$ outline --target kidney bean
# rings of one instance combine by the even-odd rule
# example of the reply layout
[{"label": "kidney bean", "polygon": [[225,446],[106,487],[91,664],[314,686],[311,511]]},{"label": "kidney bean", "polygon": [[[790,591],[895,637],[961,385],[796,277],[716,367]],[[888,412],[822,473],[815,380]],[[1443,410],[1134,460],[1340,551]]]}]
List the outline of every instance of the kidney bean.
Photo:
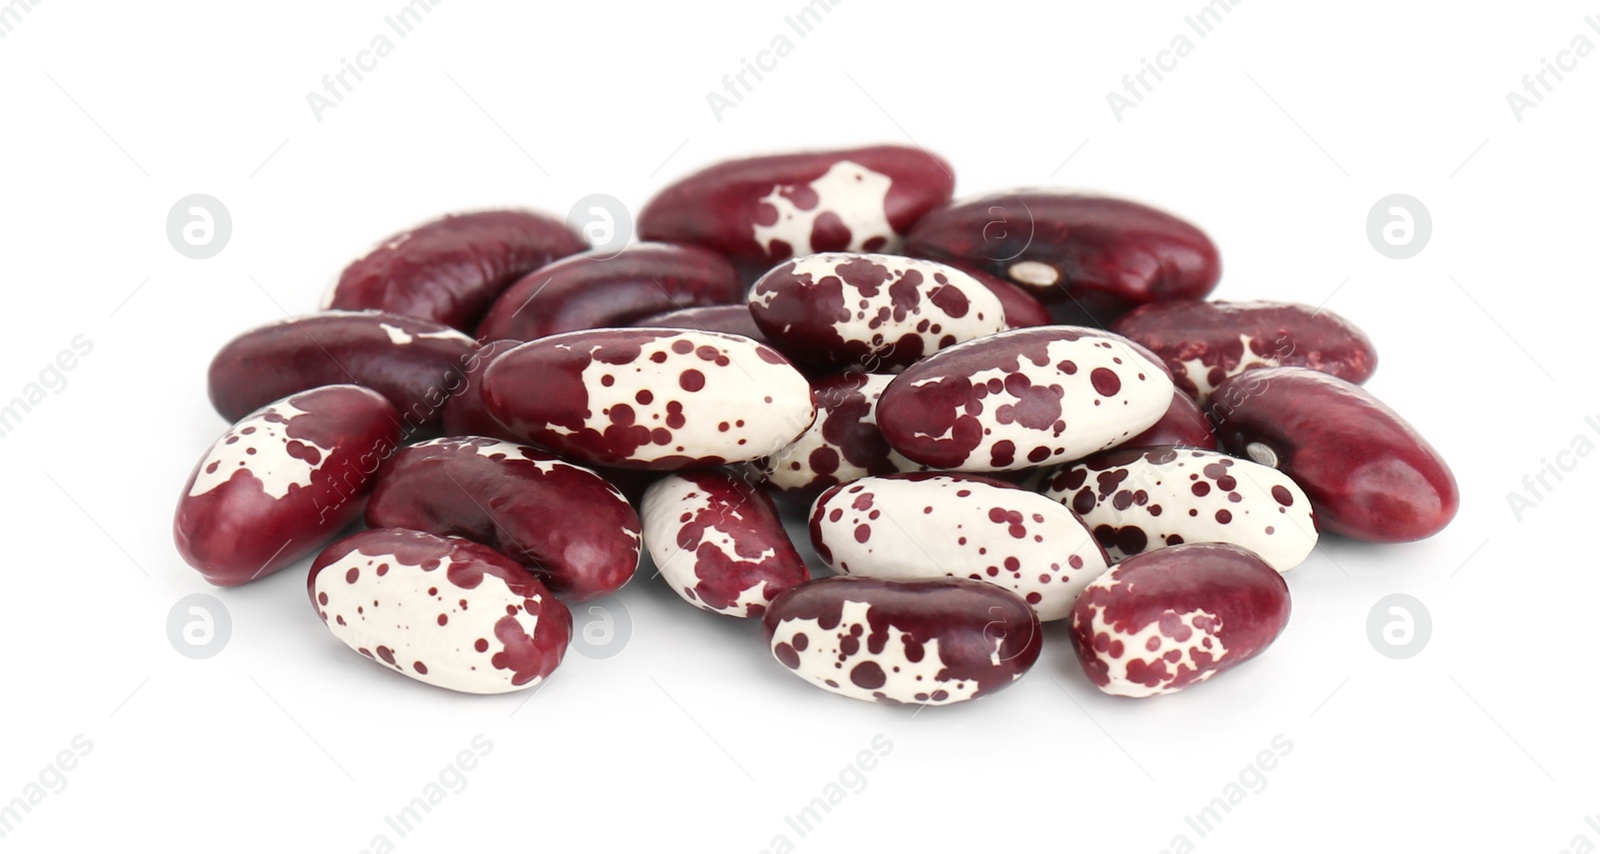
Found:
[{"label": "kidney bean", "polygon": [[1355,326],[1332,312],[1295,303],[1269,302],[1181,301],[1146,305],[1118,320],[1111,329],[1153,350],[1172,371],[1178,388],[1202,403],[1214,387],[1226,378],[1256,367],[1304,366],[1359,384],[1372,376],[1377,359],[1370,339]]},{"label": "kidney bean", "polygon": [[1131,448],[1164,445],[1172,445],[1209,450],[1217,450],[1217,441],[1212,426],[1194,399],[1181,391],[1175,391],[1170,405],[1165,415],[1146,431],[1124,442],[1122,446]]},{"label": "kidney bean", "polygon": [[639,516],[622,494],[594,472],[536,449],[485,437],[436,439],[399,450],[383,467],[365,514],[368,527],[413,529],[480,542],[525,565],[555,593],[576,602],[614,593],[633,576],[641,554]]},{"label": "kidney bean", "polygon": [[235,420],[275,399],[322,385],[352,383],[366,386],[385,396],[400,412],[409,430],[434,428],[441,420],[445,399],[463,389],[464,371],[476,346],[471,338],[442,324],[378,312],[331,311],[273,322],[244,333],[225,345],[212,361],[209,371],[209,392],[214,407],[226,419]]},{"label": "kidney bean", "polygon": [[1050,325],[1055,323],[1048,308],[1027,290],[1011,282],[983,270],[974,265],[957,263],[948,264],[967,274],[992,292],[1001,301],[1006,329],[1012,329]]},{"label": "kidney bean", "polygon": [[791,542],[771,498],[737,474],[723,469],[671,473],[648,488],[642,506],[645,544],[666,583],[687,602],[704,610],[740,618],[761,616],[776,597],[809,579],[809,570]]},{"label": "kidney bean", "polygon": [[1173,387],[1165,368],[1135,344],[1113,334],[1074,327],[1047,326],[1004,332],[938,352],[901,373],[882,393],[875,416],[889,445],[910,459],[935,468],[968,471],[1019,469],[1069,461],[1123,442],[1155,424],[1169,408]]},{"label": "kidney bean", "polygon": [[325,549],[312,564],[306,585],[314,607],[332,634],[350,648],[412,679],[456,691],[479,694],[505,693],[539,686],[561,662],[572,636],[571,612],[520,564],[482,544],[411,530],[373,529],[347,536]]},{"label": "kidney bean", "polygon": [[531,211],[493,210],[446,216],[389,238],[365,256],[348,265],[325,300],[324,309],[375,309],[443,324],[470,331],[502,290],[518,279],[553,260],[587,249],[582,239],[557,218]]},{"label": "kidney bean", "polygon": [[774,657],[798,676],[826,690],[856,699],[894,704],[942,705],[984,697],[1011,684],[1033,666],[1041,649],[1042,635],[1037,615],[1020,597],[999,587],[966,579],[898,580],[830,576],[801,584],[775,600],[762,622]]},{"label": "kidney bean", "polygon": [[478,328],[479,339],[501,338],[525,341],[570,331],[626,325],[639,318],[675,308],[736,303],[742,299],[745,287],[730,263],[719,254],[699,247],[644,242],[621,250],[599,249],[559,260],[528,274],[509,287],[495,302]]},{"label": "kidney bean", "polygon": [[1176,691],[1207,680],[1258,655],[1282,633],[1290,613],[1289,591],[1281,575],[1249,550],[1230,544],[1207,543],[1176,546],[1128,558],[1090,584],[1072,610],[1072,639],[1079,661],[1091,681],[1105,693],[1128,697],[1147,697]]},{"label": "kidney bean", "polygon": [[924,467],[893,451],[884,439],[875,419],[875,409],[881,393],[893,378],[889,375],[848,371],[812,381],[812,392],[819,413],[811,427],[786,447],[755,464],[769,484],[784,493],[796,496],[814,495],[827,487],[869,475],[920,470]]},{"label": "kidney bean", "polygon": [[779,265],[756,281],[749,295],[750,311],[757,325],[779,350],[799,362],[841,368],[855,365],[876,372],[895,373],[933,352],[1001,330],[1006,322],[999,298],[968,275],[945,265],[896,256],[846,253],[808,255]]},{"label": "kidney bean", "polygon": [[517,437],[591,464],[666,470],[714,466],[771,455],[809,427],[815,415],[807,380],[775,350],[738,335],[680,330],[618,328],[576,332],[530,341],[494,358],[483,375],[482,396],[487,412]]},{"label": "kidney bean", "polygon": [[1206,416],[1216,424],[1219,440],[1227,451],[1281,471],[1302,487],[1311,500],[1322,530],[1370,542],[1407,542],[1429,537],[1443,529],[1454,518],[1460,503],[1454,475],[1439,453],[1398,414],[1358,385],[1303,367],[1255,369],[1225,380],[1211,394]]},{"label": "kidney bean", "polygon": [[1216,452],[1166,446],[1109,450],[1057,471],[1047,482],[1041,492],[1074,510],[1092,530],[1113,560],[1184,543],[1209,542],[1231,543],[1251,550],[1281,573],[1301,564],[1317,544],[1317,529],[1310,501],[1295,482],[1278,470]]},{"label": "kidney bean", "polygon": [[270,404],[240,420],[219,438],[191,472],[178,502],[172,529],[179,554],[213,584],[226,587],[241,585],[286,567],[321,546],[360,515],[378,465],[395,447],[400,437],[399,418],[393,407],[377,392],[351,385],[333,385],[298,393]]},{"label": "kidney bean", "polygon": [[896,252],[901,238],[924,212],[950,199],[954,181],[948,163],[922,150],[899,146],[872,147],[766,156],[723,162],[686,177],[657,193],[636,221],[641,239],[694,244],[708,247],[732,259],[748,282],[789,257],[827,251]]},{"label": "kidney bean", "polygon": [[904,579],[951,577],[982,581],[1011,590],[1033,607],[1042,622],[1066,618],[1078,593],[1109,566],[1108,556],[1087,527],[1071,510],[1042,495],[982,477],[930,473],[909,473],[865,478],[830,488],[814,503],[809,522],[810,535],[819,556],[838,572],[855,576]]},{"label": "kidney bean", "polygon": [[747,304],[741,302],[735,305],[705,306],[686,308],[654,315],[636,321],[628,325],[638,327],[697,330],[742,335],[770,346],[770,342],[756,325]]},{"label": "kidney bean", "polygon": [[523,342],[510,340],[497,340],[483,343],[468,358],[463,367],[463,380],[458,388],[449,395],[442,408],[441,426],[443,435],[453,437],[489,437],[511,441],[517,440],[484,410],[481,395],[481,381],[483,371],[494,357]]},{"label": "kidney bean", "polygon": [[907,255],[972,264],[1024,287],[1046,303],[1076,301],[1103,325],[1119,314],[1149,302],[1203,297],[1213,289],[1221,275],[1217,248],[1200,229],[1170,214],[1127,200],[1046,190],[1019,190],[945,205],[920,218],[906,239]]}]

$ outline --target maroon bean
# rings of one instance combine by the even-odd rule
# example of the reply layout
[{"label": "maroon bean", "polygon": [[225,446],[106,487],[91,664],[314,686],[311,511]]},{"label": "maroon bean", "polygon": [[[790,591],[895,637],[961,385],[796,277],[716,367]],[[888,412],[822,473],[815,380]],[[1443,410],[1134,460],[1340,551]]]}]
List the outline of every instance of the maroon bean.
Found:
[{"label": "maroon bean", "polygon": [[746,281],[752,281],[777,263],[794,256],[828,251],[895,252],[903,236],[923,213],[949,199],[954,184],[948,163],[922,150],[897,145],[755,157],[719,163],[678,181],[655,195],[638,218],[640,239],[695,244],[712,249],[732,259]]},{"label": "maroon bean", "polygon": [[700,330],[742,335],[770,346],[770,342],[756,325],[747,304],[741,302],[735,305],[693,307],[657,314],[636,321],[629,325],[636,327]]},{"label": "maroon bean", "polygon": [[434,427],[440,422],[445,399],[463,389],[464,375],[476,346],[471,338],[443,324],[385,313],[332,311],[273,322],[242,334],[223,347],[209,367],[209,387],[212,404],[225,419],[236,420],[271,401],[299,391],[330,384],[351,383],[367,386],[383,395],[399,410],[409,430]]},{"label": "maroon bean", "polygon": [[971,264],[1022,286],[1046,303],[1075,301],[1102,325],[1136,306],[1156,301],[1201,298],[1211,291],[1221,275],[1217,248],[1200,229],[1170,214],[1127,200],[1046,190],[1020,190],[945,205],[924,215],[905,240],[908,255]]},{"label": "maroon bean", "polygon": [[702,331],[618,328],[574,332],[531,341],[497,356],[484,372],[481,395],[487,412],[521,440],[536,443],[588,464],[666,470],[707,467],[759,458],[781,449],[809,426],[815,415],[807,380],[777,352],[746,337]]},{"label": "maroon bean", "polygon": [[775,598],[811,577],[807,567],[790,540],[770,496],[738,474],[724,469],[672,473],[649,487],[641,507],[645,543],[663,579],[680,596],[700,609],[737,617],[760,617]]},{"label": "maroon bean", "polygon": [[941,351],[904,371],[883,391],[875,417],[889,445],[912,460],[935,468],[964,471],[997,471],[1028,468],[1073,460],[1121,443],[1153,426],[1169,409],[1173,387],[1164,367],[1141,347],[1114,334],[1075,327],[1046,326],[1007,331]]},{"label": "maroon bean", "polygon": [[560,665],[572,635],[571,612],[522,566],[482,544],[410,530],[374,529],[350,535],[329,546],[312,564],[306,589],[318,614],[332,634],[351,649],[412,679],[457,691],[479,694],[503,693],[538,686]]},{"label": "maroon bean", "polygon": [[240,420],[215,443],[189,476],[177,506],[172,532],[180,555],[209,581],[220,586],[237,586],[277,571],[318,548],[359,517],[381,461],[393,451],[400,437],[400,419],[392,406],[377,392],[353,385],[332,385],[298,393],[270,404]]},{"label": "maroon bean", "polygon": [[1314,506],[1321,529],[1371,542],[1404,542],[1427,538],[1443,529],[1458,511],[1459,495],[1454,475],[1439,454],[1409,423],[1367,391],[1347,381],[1304,367],[1255,369],[1223,381],[1212,393],[1207,411],[1225,451],[1280,469],[1304,489]]},{"label": "maroon bean", "polygon": [[1290,614],[1289,590],[1282,576],[1251,551],[1229,544],[1210,543],[1181,545],[1129,557],[1091,583],[1077,601],[1072,612],[1072,639],[1079,661],[1091,681],[1104,692],[1118,696],[1145,697],[1174,692],[1209,679],[1260,654],[1282,633]]},{"label": "maroon bean", "polygon": [[699,247],[644,242],[621,250],[595,250],[556,261],[518,280],[497,299],[477,330],[480,340],[501,338],[526,341],[570,331],[627,325],[640,318],[674,308],[731,304],[741,301],[745,288],[731,264],[719,254]]},{"label": "maroon bean", "polygon": [[991,584],[964,579],[897,580],[838,576],[802,583],[773,602],[762,622],[774,656],[794,673],[817,686],[853,698],[884,703],[942,705],[986,696],[1011,684],[1033,666],[1040,653],[1042,637],[1037,613],[1013,592]]},{"label": "maroon bean", "polygon": [[1147,430],[1121,444],[1129,448],[1169,445],[1209,450],[1217,449],[1217,441],[1213,428],[1194,399],[1181,391],[1174,391],[1172,402],[1165,415]]},{"label": "maroon bean", "polygon": [[942,264],[897,256],[851,253],[826,253],[806,256],[782,263],[756,281],[749,295],[750,311],[757,325],[781,352],[798,362],[834,368],[857,366],[875,372],[894,373],[939,350],[1002,330],[1006,321],[999,298],[965,273]]},{"label": "maroon bean", "polygon": [[518,441],[485,411],[481,396],[482,373],[493,358],[523,342],[509,340],[497,340],[484,343],[472,354],[463,370],[463,382],[444,403],[442,415],[442,431],[445,436],[459,437],[476,436]]},{"label": "maroon bean", "polygon": [[558,219],[532,211],[494,210],[447,216],[393,236],[365,256],[348,265],[325,302],[328,309],[376,309],[444,324],[470,331],[502,290],[518,279],[553,260],[587,249],[582,239]]},{"label": "maroon bean", "polygon": [[1183,301],[1146,305],[1118,320],[1111,329],[1153,350],[1171,368],[1178,388],[1201,402],[1225,378],[1256,367],[1305,366],[1359,384],[1372,376],[1377,358],[1368,337],[1348,321],[1327,310],[1294,303],[1270,302]]},{"label": "maroon bean", "polygon": [[808,430],[780,451],[755,463],[769,484],[786,494],[809,499],[829,487],[866,476],[918,470],[925,468],[891,449],[876,422],[875,411],[880,396],[893,377],[889,375],[849,371],[813,380],[812,392],[818,411],[816,419]]},{"label": "maroon bean", "polygon": [[528,567],[555,592],[577,602],[613,593],[633,576],[641,555],[639,518],[625,497],[596,473],[536,449],[491,438],[440,438],[400,450],[384,465],[366,511],[366,523],[372,528],[404,528],[469,539],[486,545]]}]

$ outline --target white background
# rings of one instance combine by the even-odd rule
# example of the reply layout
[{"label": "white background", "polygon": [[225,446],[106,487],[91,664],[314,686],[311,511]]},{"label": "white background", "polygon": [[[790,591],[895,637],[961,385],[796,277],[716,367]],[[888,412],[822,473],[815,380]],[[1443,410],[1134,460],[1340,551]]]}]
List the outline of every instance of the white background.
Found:
[{"label": "white background", "polygon": [[[150,840],[164,851],[361,851],[386,832],[398,850],[642,850],[763,851],[782,833],[800,851],[1000,849],[1160,852],[1183,833],[1198,851],[1377,850],[1558,851],[1600,835],[1584,818],[1600,810],[1593,725],[1595,571],[1589,548],[1600,461],[1561,456],[1574,469],[1533,501],[1522,481],[1569,447],[1600,407],[1593,380],[1599,57],[1588,56],[1518,121],[1505,96],[1588,28],[1594,4],[1550,2],[1493,12],[1440,4],[1241,4],[1205,39],[1183,24],[1204,2],[911,4],[844,0],[719,122],[705,96],[783,31],[802,0],[692,4],[443,3],[319,122],[305,96],[371,40],[402,1],[273,4],[48,2],[26,12],[0,42],[0,269],[7,307],[0,402],[20,392],[79,333],[94,349],[0,444],[7,542],[0,626],[6,684],[0,802],[20,794],[79,733],[94,746],[0,847],[61,852]],[[636,210],[665,182],[728,156],[882,141],[922,145],[953,162],[962,196],[1018,185],[1084,187],[1151,202],[1197,222],[1220,244],[1226,273],[1216,296],[1323,302],[1370,333],[1381,359],[1369,388],[1405,414],[1454,466],[1464,500],[1454,525],[1427,542],[1381,548],[1336,540],[1289,576],[1295,615],[1269,654],[1196,690],[1143,702],[1103,697],[1081,676],[1059,624],[1029,677],[983,702],[921,711],[854,702],[811,688],[769,658],[756,626],[693,611],[645,570],[606,606],[632,623],[627,646],[604,661],[573,654],[532,698],[460,696],[400,678],[345,649],[321,627],[304,594],[304,563],[244,589],[214,591],[176,555],[170,514],[188,470],[226,425],[206,403],[205,367],[216,348],[246,327],[312,308],[339,268],[386,234],[451,210],[525,204],[562,214],[582,195],[609,192]],[[166,240],[167,210],[188,193],[211,193],[232,211],[233,237],[214,259],[185,259]],[[1432,241],[1410,261],[1384,258],[1366,239],[1367,211],[1389,193],[1411,193],[1432,211]],[[180,657],[165,634],[172,604],[194,592],[213,592],[231,613],[232,640],[214,659]],[[1432,638],[1418,657],[1390,661],[1368,641],[1367,611],[1392,592],[1415,595],[1432,614]],[[385,825],[480,733],[493,748],[405,839]],[[1294,747],[1207,837],[1185,824],[1281,734]],[[893,748],[807,837],[785,824],[881,734]],[[1182,31],[1196,46],[1137,107],[1115,118],[1105,96]],[[1507,504],[1513,490],[1535,505],[1516,516]]]}]

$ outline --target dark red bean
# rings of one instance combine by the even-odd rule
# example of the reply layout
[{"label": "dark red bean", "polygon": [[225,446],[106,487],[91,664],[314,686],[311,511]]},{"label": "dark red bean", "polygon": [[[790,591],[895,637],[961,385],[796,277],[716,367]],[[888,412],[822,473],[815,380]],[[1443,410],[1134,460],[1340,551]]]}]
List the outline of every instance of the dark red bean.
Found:
[{"label": "dark red bean", "polygon": [[1121,444],[1128,448],[1169,445],[1208,450],[1216,450],[1217,440],[1211,424],[1193,398],[1181,391],[1174,391],[1172,402],[1165,415],[1146,431]]},{"label": "dark red bean", "polygon": [[520,279],[500,296],[477,329],[480,340],[497,339],[529,340],[576,330],[627,325],[640,318],[675,308],[732,304],[743,300],[744,286],[731,264],[721,255],[701,247],[643,243],[620,250],[595,250],[556,261]]},{"label": "dark red bean", "polygon": [[1437,451],[1404,419],[1364,389],[1343,380],[1305,367],[1255,369],[1223,381],[1213,392],[1206,410],[1225,451],[1280,469],[1302,487],[1314,505],[1321,529],[1357,539],[1375,542],[1404,542],[1426,538],[1442,530],[1454,518],[1460,503],[1455,477]]},{"label": "dark red bean", "polygon": [[964,341],[1001,331],[1006,322],[999,298],[965,273],[942,264],[899,256],[851,253],[826,253],[806,256],[782,263],[756,281],[749,294],[749,307],[754,320],[774,346],[797,362],[839,369],[850,367],[881,373],[895,373],[928,355]]},{"label": "dark red bean", "polygon": [[1072,638],[1081,666],[1094,684],[1109,695],[1145,697],[1177,691],[1211,678],[1258,655],[1282,633],[1290,614],[1289,590],[1282,576],[1249,550],[1234,545],[1211,543],[1181,545],[1129,557],[1091,583],[1077,601],[1072,612]]},{"label": "dark red bean", "polygon": [[734,305],[691,307],[649,316],[628,325],[639,327],[699,330],[743,335],[770,346],[770,342],[756,325],[747,304],[742,302]]},{"label": "dark red bean", "polygon": [[1022,190],[944,205],[920,219],[906,240],[906,254],[938,260],[971,264],[1022,286],[1046,303],[1075,301],[1103,326],[1127,310],[1151,302],[1205,297],[1221,277],[1217,248],[1200,229],[1170,214],[1127,200],[1046,190]]},{"label": "dark red bean", "polygon": [[231,421],[289,394],[325,385],[349,383],[363,385],[382,394],[399,410],[408,431],[433,428],[441,421],[445,400],[464,388],[464,373],[477,346],[472,339],[450,327],[430,321],[377,312],[332,311],[273,322],[244,333],[223,347],[209,366],[209,396],[219,414]]},{"label": "dark red bean", "polygon": [[779,450],[807,428],[815,416],[808,381],[776,351],[742,336],[702,331],[621,328],[582,331],[533,340],[496,357],[484,372],[481,395],[487,412],[515,436],[590,464],[664,470],[709,467],[759,458]]},{"label": "dark red bean", "polygon": [[776,264],[791,257],[826,251],[894,252],[913,223],[928,210],[950,199],[954,181],[948,163],[920,149],[897,146],[872,147],[766,156],[723,162],[699,171],[663,189],[648,204],[637,220],[640,239],[695,244],[714,250],[732,259],[746,281],[752,281]]},{"label": "dark red bean", "polygon": [[613,593],[633,576],[641,554],[639,517],[625,497],[597,474],[536,449],[488,438],[443,438],[401,449],[384,465],[366,511],[366,522],[372,528],[404,528],[469,539],[486,545],[528,567],[556,593],[577,602]]},{"label": "dark red bean", "polygon": [[332,385],[290,395],[242,418],[217,441],[190,474],[178,503],[172,530],[179,554],[209,581],[220,586],[237,586],[277,571],[320,547],[360,516],[375,473],[400,440],[400,418],[392,406],[377,392],[353,385]]},{"label": "dark red bean", "polygon": [[672,473],[649,487],[641,507],[645,543],[664,581],[682,598],[701,609],[737,617],[760,617],[776,597],[809,579],[810,572],[790,540],[771,498],[741,475],[724,469]]},{"label": "dark red bean", "polygon": [[796,675],[824,689],[853,698],[884,703],[942,705],[982,697],[1006,687],[1032,667],[1039,655],[1043,639],[1037,614],[1020,596],[997,586],[967,579],[897,580],[837,576],[806,582],[776,599],[762,621],[773,655]]},{"label": "dark red bean", "polygon": [[1180,390],[1201,401],[1225,378],[1256,367],[1305,366],[1360,385],[1373,374],[1377,357],[1368,337],[1352,324],[1330,311],[1294,303],[1269,302],[1181,301],[1146,305],[1115,322],[1112,330],[1151,349],[1167,363]]},{"label": "dark red bean", "polygon": [[443,407],[441,428],[445,436],[459,437],[478,436],[517,441],[503,425],[493,419],[484,409],[481,396],[482,373],[494,357],[522,343],[510,340],[497,340],[484,343],[470,356],[463,370],[464,381],[460,388],[450,394]]},{"label": "dark red bean", "polygon": [[365,256],[351,263],[343,272],[324,305],[329,309],[376,309],[444,324],[470,331],[500,292],[519,278],[553,260],[582,251],[588,247],[565,223],[548,215],[522,210],[493,210],[447,216],[393,236]]},{"label": "dark red bean", "polygon": [[308,594],[321,619],[334,636],[355,651],[410,678],[451,690],[484,695],[536,687],[560,665],[572,635],[571,612],[522,566],[482,544],[412,530],[378,529],[355,533],[329,546],[313,563],[307,581]]}]

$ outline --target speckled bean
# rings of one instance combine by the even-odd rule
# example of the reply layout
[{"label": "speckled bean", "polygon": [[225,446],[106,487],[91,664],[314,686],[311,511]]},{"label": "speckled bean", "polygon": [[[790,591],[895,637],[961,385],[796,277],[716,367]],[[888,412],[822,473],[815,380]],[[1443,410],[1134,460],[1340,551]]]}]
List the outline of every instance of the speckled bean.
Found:
[{"label": "speckled bean", "polygon": [[894,704],[943,705],[987,696],[1013,683],[1035,664],[1041,648],[1042,635],[1037,615],[1021,598],[997,586],[963,579],[901,580],[840,577],[814,580],[794,588],[774,602],[762,621],[770,647],[776,659],[798,676],[819,687],[855,699]]},{"label": "speckled bean", "polygon": [[572,614],[531,573],[514,561],[481,544],[411,530],[373,529],[347,536],[326,548],[313,563],[306,584],[313,606],[332,634],[351,649],[412,679],[456,691],[479,694],[505,693],[539,686],[561,663],[572,634]]},{"label": "speckled bean", "polygon": [[219,438],[190,474],[177,505],[172,531],[179,554],[211,583],[221,586],[239,586],[288,566],[324,544],[360,516],[376,471],[400,440],[400,421],[393,407],[377,392],[354,385],[333,385],[293,394],[244,417]]},{"label": "speckled bean", "polygon": [[1141,347],[1110,333],[1076,327],[1049,326],[1007,331],[941,351],[904,371],[882,392],[876,419],[890,445],[908,458],[935,468],[966,471],[990,471],[1028,468],[1069,461],[1121,443],[1153,426],[1169,408],[1174,387],[1165,369]]},{"label": "speckled bean", "polygon": [[812,381],[812,391],[818,410],[816,419],[807,431],[778,452],[757,462],[757,468],[770,484],[785,494],[810,499],[827,487],[866,476],[918,470],[925,468],[891,449],[876,423],[875,412],[878,399],[893,377],[889,375],[848,371]]},{"label": "speckled bean", "polygon": [[997,585],[1021,596],[1046,621],[1066,618],[1078,593],[1109,566],[1107,555],[1085,524],[1072,511],[1045,496],[985,478],[935,473],[913,473],[864,478],[829,489],[817,499],[810,514],[809,531],[818,555],[839,572],[853,576],[906,579],[948,577],[973,579]]},{"label": "speckled bean", "polygon": [[1260,654],[1285,629],[1290,613],[1290,594],[1282,576],[1252,552],[1233,545],[1211,543],[1182,545],[1138,555],[1123,561],[1089,585],[1072,609],[1072,641],[1082,668],[1094,684],[1107,694],[1139,698],[1174,692],[1208,680]]}]

